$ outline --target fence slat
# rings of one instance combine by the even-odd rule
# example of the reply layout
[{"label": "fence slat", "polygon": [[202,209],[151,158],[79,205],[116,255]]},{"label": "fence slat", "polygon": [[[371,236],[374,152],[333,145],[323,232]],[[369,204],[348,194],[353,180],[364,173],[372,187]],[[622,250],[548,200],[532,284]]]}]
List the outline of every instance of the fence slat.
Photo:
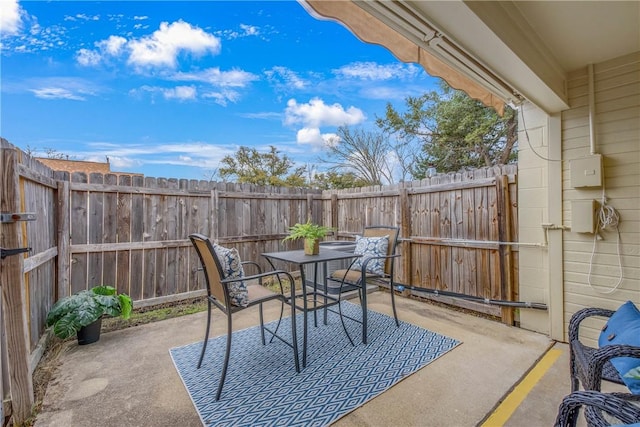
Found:
[{"label": "fence slat", "polygon": [[[0,280],[2,292],[3,318],[0,322],[3,326],[8,352],[8,369],[14,424],[23,424],[31,414],[31,408],[33,404],[33,386],[29,362],[29,356],[30,352],[27,316],[28,310],[21,254],[5,258],[0,264]],[[2,172],[0,206],[0,212],[20,212],[20,200],[17,149],[5,148],[3,139],[0,155],[3,168]],[[3,248],[20,248],[23,244],[21,225],[17,222],[0,224]]]}]

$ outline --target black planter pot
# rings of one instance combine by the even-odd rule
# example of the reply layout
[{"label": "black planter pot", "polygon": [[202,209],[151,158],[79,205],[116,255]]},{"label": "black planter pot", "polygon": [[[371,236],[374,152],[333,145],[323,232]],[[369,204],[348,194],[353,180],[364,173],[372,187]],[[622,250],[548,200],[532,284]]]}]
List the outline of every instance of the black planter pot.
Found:
[{"label": "black planter pot", "polygon": [[99,318],[98,320],[88,325],[81,328],[77,333],[77,339],[79,345],[84,345],[93,343],[99,340],[100,336],[102,318]]}]

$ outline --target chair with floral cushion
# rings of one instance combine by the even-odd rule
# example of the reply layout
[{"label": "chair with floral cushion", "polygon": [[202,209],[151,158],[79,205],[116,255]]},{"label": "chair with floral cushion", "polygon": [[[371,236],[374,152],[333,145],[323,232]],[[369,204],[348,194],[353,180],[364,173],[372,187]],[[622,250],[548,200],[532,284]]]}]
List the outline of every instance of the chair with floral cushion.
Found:
[{"label": "chair with floral cushion", "polygon": [[[266,346],[265,331],[271,335],[270,343],[275,337],[282,341],[293,349],[296,372],[300,372],[298,356],[296,330],[292,328],[292,341],[288,341],[277,334],[281,322],[285,304],[287,300],[282,291],[282,277],[294,284],[294,278],[287,272],[280,270],[271,271],[263,273],[257,263],[250,261],[241,262],[238,252],[235,248],[226,248],[213,243],[205,236],[201,234],[193,233],[189,237],[201,261],[207,288],[208,313],[206,330],[200,357],[196,368],[200,368],[205,354],[210,330],[212,306],[216,307],[226,314],[227,320],[227,335],[225,356],[216,396],[216,401],[220,399],[229,363],[232,338],[232,314],[259,304],[259,315],[262,340],[262,344]],[[274,330],[264,325],[263,308],[263,302],[276,301],[281,302],[280,315]],[[262,279],[274,275],[281,288],[281,293],[274,292],[262,286]],[[245,276],[243,266],[250,264],[257,268],[258,274]],[[247,284],[247,282],[256,280],[259,284]]]},{"label": "chair with floral cushion", "polygon": [[[387,282],[390,290],[392,308],[396,324],[399,328],[399,323],[396,310],[394,288],[394,258],[399,257],[396,253],[399,231],[399,227],[387,226],[369,226],[364,228],[362,236],[356,236],[354,255],[358,255],[347,269],[334,270],[326,279],[327,283],[331,281],[340,283],[339,300],[342,294],[343,288],[348,287],[357,289],[362,307],[362,319],[356,319],[343,315],[340,303],[338,306],[343,327],[351,343],[354,344],[344,322],[344,317],[362,324],[362,342],[367,345],[367,281],[373,280]],[[325,289],[329,288],[328,283]]]}]

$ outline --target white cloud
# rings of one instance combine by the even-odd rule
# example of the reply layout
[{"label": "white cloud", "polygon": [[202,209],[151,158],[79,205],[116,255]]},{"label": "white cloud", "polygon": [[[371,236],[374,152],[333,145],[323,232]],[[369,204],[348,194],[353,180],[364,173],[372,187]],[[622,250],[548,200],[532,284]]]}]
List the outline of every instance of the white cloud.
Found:
[{"label": "white cloud", "polygon": [[345,110],[340,104],[326,105],[320,98],[314,98],[305,104],[298,104],[295,99],[288,100],[285,112],[285,124],[289,125],[300,124],[306,127],[336,126],[351,125],[361,124],[367,118],[361,110],[352,106]]},{"label": "white cloud", "polygon": [[76,53],[76,59],[79,64],[85,66],[97,66],[107,55],[111,57],[116,57],[120,55],[126,45],[127,41],[125,38],[118,36],[112,36],[107,39],[96,42],[94,44],[97,48],[97,50],[81,49]]},{"label": "white cloud", "polygon": [[309,82],[300,77],[297,73],[285,67],[279,66],[275,66],[270,70],[265,71],[265,75],[273,84],[287,88],[296,90],[303,89],[309,85]]},{"label": "white cloud", "polygon": [[234,30],[228,30],[218,31],[217,34],[225,38],[230,40],[245,37],[250,37],[252,36],[257,37],[261,37],[262,33],[260,27],[244,24],[240,24],[240,31]]},{"label": "white cloud", "polygon": [[47,87],[43,88],[35,89],[30,90],[35,94],[36,97],[44,99],[58,99],[81,100],[85,100],[84,97],[65,88],[55,87]]},{"label": "white cloud", "polygon": [[333,70],[333,73],[340,78],[346,78],[377,81],[395,79],[404,79],[412,77],[421,72],[421,69],[412,64],[392,64],[382,65],[372,62],[355,62]]},{"label": "white cloud", "polygon": [[167,88],[155,86],[150,86],[146,85],[137,90],[132,90],[130,93],[133,95],[137,94],[141,91],[146,92],[153,94],[159,94],[166,99],[170,100],[175,99],[182,101],[187,100],[193,100],[197,98],[197,91],[195,87],[191,86],[177,86],[173,88]]},{"label": "white cloud", "polygon": [[95,83],[84,79],[60,77],[51,77],[42,79],[34,79],[24,82],[29,86],[25,89],[34,94],[36,97],[44,99],[54,99],[85,100],[87,96],[95,96],[97,92],[101,90]]},{"label": "white cloud", "polygon": [[0,0],[0,32],[3,35],[14,35],[20,32],[22,24],[21,16],[22,10],[17,0]]},{"label": "white cloud", "polygon": [[222,106],[227,106],[229,102],[235,102],[240,99],[240,95],[237,91],[226,89],[219,91],[211,91],[207,92],[202,95],[203,98],[213,99],[215,103],[216,103]]},{"label": "white cloud", "polygon": [[240,28],[244,31],[244,36],[256,36],[260,34],[259,28],[255,26],[243,24],[240,24]]},{"label": "white cloud", "polygon": [[139,160],[130,158],[112,155],[108,153],[103,154],[99,155],[95,155],[95,153],[91,153],[91,154],[83,158],[87,161],[98,162],[105,162],[105,156],[108,157],[111,170],[115,171],[119,171],[123,169],[137,167],[142,166],[143,162]]},{"label": "white cloud", "polygon": [[297,131],[296,140],[298,144],[306,145],[310,145],[316,151],[320,150],[329,145],[334,145],[339,137],[334,133],[330,133],[322,134],[319,128],[314,128],[306,127]]},{"label": "white cloud", "polygon": [[93,50],[84,49],[80,49],[76,54],[76,59],[79,64],[83,66],[94,66],[100,63],[102,56],[97,52]]},{"label": "white cloud", "polygon": [[98,21],[99,19],[99,15],[94,15],[92,16],[84,14],[76,14],[76,18],[81,20],[90,21]]},{"label": "white cloud", "polygon": [[169,89],[164,89],[163,94],[166,99],[191,100],[196,98],[196,89],[192,86],[179,86]]},{"label": "white cloud", "polygon": [[238,147],[232,146],[186,141],[180,142],[160,144],[130,145],[102,142],[88,143],[89,151],[76,153],[84,159],[103,162],[107,155],[114,170],[136,166],[140,167],[146,164],[167,165],[180,165],[214,169],[218,167],[222,158],[228,155],[233,155]]},{"label": "white cloud", "polygon": [[131,51],[128,62],[138,67],[157,66],[164,66],[175,68],[177,64],[177,57],[180,53],[185,52],[200,55],[210,52],[217,55],[221,47],[220,39],[208,33],[197,27],[193,27],[188,23],[180,20],[170,24],[166,22],[161,23],[159,30],[155,31],[152,35],[128,42],[128,46]]},{"label": "white cloud", "polygon": [[234,69],[230,71],[221,71],[219,68],[216,67],[197,72],[186,73],[182,72],[174,74],[171,78],[172,80],[187,81],[196,81],[205,82],[218,87],[244,87],[251,82],[259,79],[259,77],[254,74],[238,69]]},{"label": "white cloud", "polygon": [[108,39],[96,42],[96,44],[100,49],[113,56],[116,56],[120,54],[124,46],[126,45],[127,41],[124,37],[116,36],[111,35]]},{"label": "white cloud", "polygon": [[316,150],[336,142],[337,135],[333,133],[322,133],[320,129],[323,126],[329,126],[336,127],[346,125],[355,125],[363,122],[366,118],[363,112],[357,108],[352,106],[345,110],[340,104],[326,105],[320,98],[314,98],[305,104],[298,104],[295,99],[289,100],[285,112],[285,124],[290,125],[301,124],[302,128],[297,131],[296,140],[298,144],[306,145],[310,145]]}]

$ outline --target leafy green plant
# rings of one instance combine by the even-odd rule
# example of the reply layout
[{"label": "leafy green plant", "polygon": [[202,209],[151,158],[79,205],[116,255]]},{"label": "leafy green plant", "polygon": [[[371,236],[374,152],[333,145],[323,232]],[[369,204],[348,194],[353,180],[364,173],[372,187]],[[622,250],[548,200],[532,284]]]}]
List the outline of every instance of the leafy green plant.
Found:
[{"label": "leafy green plant", "polygon": [[54,334],[61,338],[65,339],[77,333],[81,328],[94,322],[106,315],[127,319],[130,317],[133,306],[132,300],[127,294],[118,294],[115,288],[111,286],[96,286],[89,290],[84,290],[63,298],[56,302],[48,313],[46,321],[47,327],[53,326]]},{"label": "leafy green plant", "polygon": [[310,219],[305,223],[297,223],[289,228],[289,235],[284,238],[283,241],[293,240],[300,239],[319,239],[325,237],[326,235],[334,230],[333,228],[324,226],[317,224],[312,223]]}]

